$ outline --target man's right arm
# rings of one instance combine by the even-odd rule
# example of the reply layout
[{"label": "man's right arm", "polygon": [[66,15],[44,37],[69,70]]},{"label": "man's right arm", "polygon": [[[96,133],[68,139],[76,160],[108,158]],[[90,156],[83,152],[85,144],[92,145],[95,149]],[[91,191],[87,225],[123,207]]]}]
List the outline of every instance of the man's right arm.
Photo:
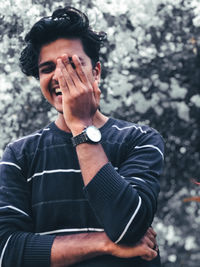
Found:
[{"label": "man's right arm", "polygon": [[42,236],[34,233],[33,215],[32,214],[31,199],[30,188],[24,175],[23,165],[17,157],[9,145],[3,155],[0,165],[0,266],[12,267],[14,262],[16,267],[30,267],[34,266],[41,267],[49,267],[50,263],[51,247],[54,240],[55,236],[45,235]]},{"label": "man's right arm", "polygon": [[121,258],[129,258],[139,256],[146,260],[151,260],[157,256],[157,252],[153,249],[156,244],[156,235],[152,228],[149,228],[146,234],[139,243],[131,246],[121,245],[116,244],[111,241],[104,232],[102,233],[87,233],[65,236],[59,236],[55,238],[52,248],[51,255],[51,267],[64,267],[69,266],[78,262],[81,262],[88,259],[103,255],[110,255]]}]

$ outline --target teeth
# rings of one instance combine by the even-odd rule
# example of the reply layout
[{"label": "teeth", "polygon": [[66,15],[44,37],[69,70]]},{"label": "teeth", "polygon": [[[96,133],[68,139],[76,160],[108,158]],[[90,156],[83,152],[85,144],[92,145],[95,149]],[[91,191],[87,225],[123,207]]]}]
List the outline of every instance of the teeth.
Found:
[{"label": "teeth", "polygon": [[60,88],[56,88],[55,91],[55,93],[62,93],[61,89]]}]

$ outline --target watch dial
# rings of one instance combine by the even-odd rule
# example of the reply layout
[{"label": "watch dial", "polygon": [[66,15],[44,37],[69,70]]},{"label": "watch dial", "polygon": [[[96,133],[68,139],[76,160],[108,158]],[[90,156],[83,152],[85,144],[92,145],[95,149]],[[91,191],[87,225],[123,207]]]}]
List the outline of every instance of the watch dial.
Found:
[{"label": "watch dial", "polygon": [[99,142],[101,139],[101,132],[97,128],[93,126],[89,126],[86,130],[86,133],[89,139],[94,142]]}]

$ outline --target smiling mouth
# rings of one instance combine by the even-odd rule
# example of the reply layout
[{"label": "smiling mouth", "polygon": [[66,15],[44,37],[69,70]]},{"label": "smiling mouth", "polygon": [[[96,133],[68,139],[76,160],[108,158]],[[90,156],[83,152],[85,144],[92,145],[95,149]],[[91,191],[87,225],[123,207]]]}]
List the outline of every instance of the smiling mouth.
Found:
[{"label": "smiling mouth", "polygon": [[60,88],[55,88],[55,92],[56,96],[62,95],[62,92]]}]

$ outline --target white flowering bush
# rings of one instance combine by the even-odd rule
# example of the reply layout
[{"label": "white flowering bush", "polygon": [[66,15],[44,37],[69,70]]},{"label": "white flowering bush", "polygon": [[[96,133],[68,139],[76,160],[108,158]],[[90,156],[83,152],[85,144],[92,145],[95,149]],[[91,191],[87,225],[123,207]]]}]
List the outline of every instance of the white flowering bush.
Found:
[{"label": "white flowering bush", "polygon": [[200,243],[199,239],[200,211],[198,202],[184,202],[183,198],[198,195],[198,187],[190,182],[190,178],[199,179],[200,159],[200,143],[199,139],[200,111],[200,93],[199,89],[200,81],[200,0],[101,0],[97,1],[93,0],[71,0],[67,1],[55,0],[7,0],[0,3],[0,107],[1,124],[0,129],[1,142],[0,147],[0,155],[2,154],[6,144],[12,140],[22,136],[42,127],[55,118],[56,113],[46,102],[41,95],[38,81],[21,73],[18,61],[25,34],[38,19],[51,14],[53,10],[61,6],[70,5],[80,9],[88,14],[93,29],[107,31],[108,41],[102,49],[101,57],[103,66],[101,86],[102,94],[102,99],[101,109],[105,114],[132,121],[148,124],[156,129],[163,135],[166,145],[166,154],[164,174],[161,179],[161,190],[157,215],[154,222],[154,227],[158,233],[158,237],[163,267],[180,266],[199,267],[200,257],[199,249]]}]

